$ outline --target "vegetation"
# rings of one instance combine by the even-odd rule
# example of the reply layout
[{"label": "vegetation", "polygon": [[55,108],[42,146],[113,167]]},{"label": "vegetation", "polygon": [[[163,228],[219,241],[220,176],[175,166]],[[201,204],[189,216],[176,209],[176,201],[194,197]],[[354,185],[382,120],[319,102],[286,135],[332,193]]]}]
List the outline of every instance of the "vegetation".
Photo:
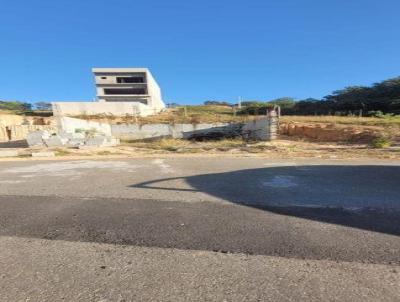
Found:
[{"label": "vegetation", "polygon": [[68,150],[60,148],[58,148],[53,151],[55,151],[55,155],[58,156],[64,156],[71,155],[71,152]]},{"label": "vegetation", "polygon": [[0,110],[16,112],[17,113],[21,113],[32,109],[32,105],[29,103],[22,102],[16,101],[0,101]]},{"label": "vegetation", "polygon": [[389,114],[400,114],[400,76],[377,83],[370,86],[350,86],[340,90],[335,91],[321,99],[310,98],[298,101],[296,101],[292,98],[288,97],[278,99],[265,102],[250,101],[241,103],[246,107],[240,111],[243,114],[264,114],[276,105],[281,106],[282,114],[291,115],[353,115],[382,117]]},{"label": "vegetation", "polygon": [[392,141],[387,137],[378,137],[372,141],[372,146],[375,148],[383,148],[390,147],[392,145]]},{"label": "vegetation", "polygon": [[38,110],[46,111],[47,110],[51,110],[52,108],[51,103],[47,102],[36,102],[35,104],[35,108]]},{"label": "vegetation", "polygon": [[[142,117],[137,117],[137,122],[142,124],[149,123],[168,123],[172,124],[181,123],[191,123],[195,124],[202,123],[234,122],[242,122],[254,118],[243,115],[236,114],[237,109],[229,106],[213,105],[192,105],[188,106],[182,106],[166,111],[154,116]],[[132,117],[126,117],[126,120],[132,121]]]},{"label": "vegetation", "polygon": [[209,101],[205,101],[204,104],[205,105],[224,106],[232,106],[234,105],[230,103],[225,101],[217,101],[207,100]]},{"label": "vegetation", "polygon": [[26,102],[16,101],[0,101],[0,112],[11,114],[25,115],[32,116],[51,116],[52,114],[51,107],[51,103],[43,102],[37,102],[33,108],[32,104]]},{"label": "vegetation", "polygon": [[349,125],[372,126],[382,126],[384,127],[389,126],[393,126],[400,127],[400,116],[384,116],[379,118],[377,117],[339,116],[313,116],[287,116],[281,116],[281,122],[290,122],[313,123],[324,123],[344,125]]}]

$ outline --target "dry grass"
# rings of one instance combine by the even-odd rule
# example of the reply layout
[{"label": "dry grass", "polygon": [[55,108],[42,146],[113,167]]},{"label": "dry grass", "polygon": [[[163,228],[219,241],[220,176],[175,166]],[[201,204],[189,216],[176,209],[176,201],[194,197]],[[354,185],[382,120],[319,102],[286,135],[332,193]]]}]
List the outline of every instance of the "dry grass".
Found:
[{"label": "dry grass", "polygon": [[272,158],[315,158],[338,159],[373,158],[400,159],[400,148],[396,147],[389,147],[377,149],[370,145],[366,144],[330,143],[324,143],[307,141],[299,139],[291,139],[287,138],[269,142],[247,142],[240,139],[227,139],[216,141],[210,141],[200,142],[177,139],[164,139],[153,141],[137,141],[126,143],[119,147],[116,147],[127,153],[138,154],[197,154],[206,156],[221,155],[250,155]]},{"label": "dry grass", "polygon": [[215,152],[244,153],[258,153],[262,152],[267,148],[271,147],[271,143],[261,142],[248,142],[244,141],[240,138],[205,141],[200,142],[180,139],[165,138],[165,139],[150,141],[134,141],[124,142],[122,146],[127,146],[136,148],[139,150],[144,150],[160,151],[172,153],[205,153],[210,152],[215,153]]},{"label": "dry grass", "polygon": [[254,116],[236,115],[235,111],[231,107],[225,106],[185,106],[172,109],[168,109],[156,115],[144,117],[135,117],[131,115],[128,115],[124,117],[119,117],[107,115],[88,115],[72,116],[74,117],[88,120],[92,120],[115,123],[134,123],[145,124],[162,123],[166,124],[189,123],[195,124],[202,123],[214,123],[237,122],[242,122],[254,119]]},{"label": "dry grass", "polygon": [[64,148],[58,148],[54,149],[56,157],[57,156],[65,156],[73,154],[71,153],[72,152]]},{"label": "dry grass", "polygon": [[[218,106],[204,105],[202,106],[184,106],[167,110],[156,115],[145,117],[136,117],[129,115],[123,117],[119,117],[107,115],[93,115],[75,116],[73,117],[89,120],[94,120],[115,123],[137,123],[141,124],[162,123],[170,124],[183,123],[194,123],[192,124],[205,123],[232,122],[243,122],[251,120],[256,116],[240,115],[236,114],[233,108],[226,106]],[[400,116],[386,116],[381,118],[375,117],[332,116],[282,116],[280,121],[285,122],[322,123],[327,123],[336,125],[357,126],[371,126],[392,127],[390,126],[400,127]]]},{"label": "dry grass", "polygon": [[8,110],[0,109],[0,114],[16,114],[12,111]]},{"label": "dry grass", "polygon": [[335,124],[350,125],[373,126],[400,126],[400,116],[388,117],[379,118],[375,117],[362,117],[340,116],[282,116],[281,119],[282,122],[292,122],[315,123],[324,123]]}]

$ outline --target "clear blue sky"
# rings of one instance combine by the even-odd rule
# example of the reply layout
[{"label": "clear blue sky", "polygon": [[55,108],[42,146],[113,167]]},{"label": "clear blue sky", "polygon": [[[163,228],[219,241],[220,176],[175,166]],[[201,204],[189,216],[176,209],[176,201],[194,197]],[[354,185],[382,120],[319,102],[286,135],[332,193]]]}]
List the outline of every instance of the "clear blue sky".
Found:
[{"label": "clear blue sky", "polygon": [[95,0],[2,0],[0,8],[0,98],[26,101],[91,100],[95,96],[91,67],[149,67],[160,85],[166,102],[177,102],[182,104],[199,103],[209,99],[235,101],[239,95],[246,99],[266,100],[283,96],[291,96],[299,99],[309,97],[321,97],[337,89],[350,85],[368,85],[374,82],[400,75],[400,27],[399,22],[400,0],[249,0],[245,1],[223,0],[204,0],[200,1],[178,0],[109,1]]}]

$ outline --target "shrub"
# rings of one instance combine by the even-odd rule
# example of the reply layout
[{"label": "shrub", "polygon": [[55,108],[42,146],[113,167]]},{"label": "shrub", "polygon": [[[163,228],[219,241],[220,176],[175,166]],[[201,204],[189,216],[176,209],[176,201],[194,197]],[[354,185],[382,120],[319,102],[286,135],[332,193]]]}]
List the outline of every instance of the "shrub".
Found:
[{"label": "shrub", "polygon": [[372,146],[375,148],[383,148],[390,147],[392,143],[393,142],[389,139],[391,138],[383,137],[377,137],[379,138],[375,138],[372,142]]}]

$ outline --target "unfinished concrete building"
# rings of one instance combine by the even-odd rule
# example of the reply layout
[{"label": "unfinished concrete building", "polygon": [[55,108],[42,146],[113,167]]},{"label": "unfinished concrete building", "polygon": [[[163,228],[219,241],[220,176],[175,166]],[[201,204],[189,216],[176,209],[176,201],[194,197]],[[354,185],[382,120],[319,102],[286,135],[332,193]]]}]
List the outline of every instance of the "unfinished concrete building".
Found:
[{"label": "unfinished concrete building", "polygon": [[92,68],[96,86],[96,102],[58,102],[52,103],[54,115],[94,115],[101,114],[122,116],[127,115],[145,116],[158,113],[166,107],[162,99],[160,88],[151,73],[147,68]]}]

